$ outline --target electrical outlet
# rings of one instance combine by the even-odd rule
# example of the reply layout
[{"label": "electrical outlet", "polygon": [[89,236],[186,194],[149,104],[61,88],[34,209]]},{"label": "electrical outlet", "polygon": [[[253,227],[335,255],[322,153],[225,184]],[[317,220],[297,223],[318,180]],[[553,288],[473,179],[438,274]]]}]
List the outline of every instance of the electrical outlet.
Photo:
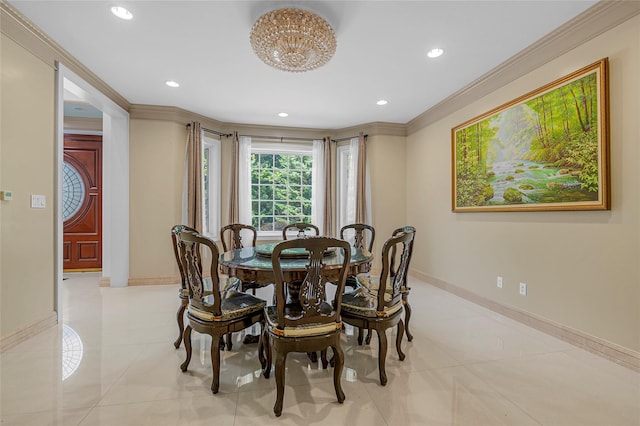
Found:
[{"label": "electrical outlet", "polygon": [[501,276],[497,276],[497,287],[499,288],[503,288],[503,278]]},{"label": "electrical outlet", "polygon": [[519,294],[523,296],[526,296],[527,294],[527,284],[521,282],[519,285]]}]

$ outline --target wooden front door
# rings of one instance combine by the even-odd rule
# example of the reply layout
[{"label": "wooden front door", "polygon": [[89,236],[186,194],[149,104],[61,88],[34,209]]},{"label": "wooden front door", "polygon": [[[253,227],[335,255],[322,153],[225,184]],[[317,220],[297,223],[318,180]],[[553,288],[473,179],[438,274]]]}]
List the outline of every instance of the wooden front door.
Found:
[{"label": "wooden front door", "polygon": [[65,134],[64,141],[63,188],[63,215],[64,227],[63,250],[63,267],[64,271],[97,270],[102,269],[102,136],[91,135],[77,135]]}]

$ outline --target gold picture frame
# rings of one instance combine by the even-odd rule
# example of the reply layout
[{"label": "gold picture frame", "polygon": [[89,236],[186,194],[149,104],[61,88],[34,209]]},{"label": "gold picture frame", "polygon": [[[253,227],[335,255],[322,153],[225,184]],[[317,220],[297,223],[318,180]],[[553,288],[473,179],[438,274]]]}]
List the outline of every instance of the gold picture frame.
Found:
[{"label": "gold picture frame", "polygon": [[457,126],[452,129],[452,212],[509,211],[602,210],[610,210],[608,63],[608,57],[596,62]]}]

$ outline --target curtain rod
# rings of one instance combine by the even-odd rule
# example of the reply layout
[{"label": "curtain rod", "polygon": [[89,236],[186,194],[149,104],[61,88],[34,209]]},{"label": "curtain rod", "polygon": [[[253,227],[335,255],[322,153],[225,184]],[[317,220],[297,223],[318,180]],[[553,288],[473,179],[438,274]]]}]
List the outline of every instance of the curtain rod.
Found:
[{"label": "curtain rod", "polygon": [[[354,138],[358,138],[359,136],[360,135],[355,135],[357,136],[346,137],[338,139],[332,139],[333,142],[340,142],[350,140]],[[365,134],[366,135],[363,135],[365,139],[369,136]]]},{"label": "curtain rod", "polygon": [[[231,133],[227,134],[223,133],[213,130],[201,127],[201,129],[202,131],[218,135],[219,136],[229,137],[233,135]],[[185,125],[188,128],[192,125],[189,123]]]},{"label": "curtain rod", "polygon": [[[279,140],[282,142],[286,140],[293,141],[309,141],[322,140],[322,138],[306,138],[275,136],[248,135],[240,135],[253,138],[264,139],[268,139]],[[229,137],[233,135],[232,133],[225,134],[217,131],[205,128],[200,128],[206,132],[215,134],[219,136]],[[358,135],[353,136],[336,139],[330,140],[335,143],[350,140],[359,137]],[[186,126],[188,129],[191,125],[189,122]],[[364,135],[365,139],[369,136],[368,135]]]},{"label": "curtain rod", "polygon": [[304,138],[292,137],[274,136],[270,136],[250,135],[239,135],[242,136],[260,139],[268,139],[279,140],[282,142],[286,141],[284,140],[291,141],[309,141],[322,140],[322,138]]}]

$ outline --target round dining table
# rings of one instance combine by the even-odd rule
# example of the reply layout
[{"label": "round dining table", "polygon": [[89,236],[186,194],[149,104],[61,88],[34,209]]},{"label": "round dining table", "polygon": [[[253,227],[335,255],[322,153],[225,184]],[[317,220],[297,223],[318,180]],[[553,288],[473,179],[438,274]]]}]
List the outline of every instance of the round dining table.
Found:
[{"label": "round dining table", "polygon": [[[271,252],[278,243],[272,243],[242,248],[222,253],[219,258],[219,264],[223,273],[239,278],[242,282],[251,283],[257,286],[266,286],[274,283],[274,276],[271,258]],[[292,284],[304,280],[308,258],[303,252],[293,251],[281,257],[281,265],[285,283]],[[354,276],[360,273],[369,272],[373,255],[368,250],[351,246],[351,256],[347,276]],[[343,254],[339,251],[327,253],[323,260],[328,281],[338,281]]]}]

